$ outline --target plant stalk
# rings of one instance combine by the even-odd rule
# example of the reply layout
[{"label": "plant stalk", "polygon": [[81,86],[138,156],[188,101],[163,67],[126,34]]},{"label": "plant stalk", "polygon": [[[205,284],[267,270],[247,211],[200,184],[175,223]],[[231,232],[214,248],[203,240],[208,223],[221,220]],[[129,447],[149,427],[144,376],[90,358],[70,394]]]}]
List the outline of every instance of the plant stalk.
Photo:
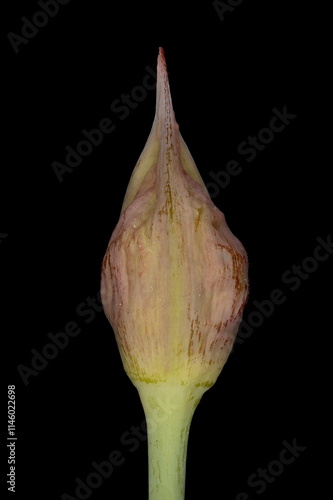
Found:
[{"label": "plant stalk", "polygon": [[147,383],[140,382],[137,386],[145,413],[147,425],[148,439],[149,491],[149,500],[184,500],[185,494],[186,461],[189,431],[192,418],[196,407],[204,390],[197,388],[191,390],[186,386],[173,383]]}]

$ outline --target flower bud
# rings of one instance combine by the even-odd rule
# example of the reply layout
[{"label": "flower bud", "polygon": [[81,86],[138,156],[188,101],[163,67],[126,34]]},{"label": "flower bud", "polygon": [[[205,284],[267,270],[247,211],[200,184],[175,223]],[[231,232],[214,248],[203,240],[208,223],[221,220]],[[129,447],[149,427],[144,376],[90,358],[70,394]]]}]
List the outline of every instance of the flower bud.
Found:
[{"label": "flower bud", "polygon": [[119,221],[112,235],[102,265],[101,294],[105,313],[113,328],[125,370],[134,384],[168,382],[184,386],[211,387],[222,369],[232,348],[248,293],[246,253],[241,243],[231,232],[226,223],[224,215],[213,203],[176,123],[170,92],[164,53],[161,48],[158,58],[156,112],[151,131],[145,146],[132,174],[125,196]]}]

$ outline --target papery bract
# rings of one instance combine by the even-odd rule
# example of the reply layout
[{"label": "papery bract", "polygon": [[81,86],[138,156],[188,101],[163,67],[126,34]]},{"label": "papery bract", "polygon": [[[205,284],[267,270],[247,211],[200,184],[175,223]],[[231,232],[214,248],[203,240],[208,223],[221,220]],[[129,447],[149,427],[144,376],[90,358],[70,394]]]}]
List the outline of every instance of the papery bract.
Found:
[{"label": "papery bract", "polygon": [[247,257],[242,245],[229,229],[222,213],[212,202],[190,153],[180,134],[173,111],[164,56],[161,50],[158,61],[158,79],[156,113],[149,137],[132,175],[126,194],[119,222],[114,231],[104,258],[102,277],[102,298],[105,312],[114,330],[126,372],[132,380],[155,382],[172,378],[183,383],[197,379],[197,383],[212,385],[223,367],[234,341],[247,295]]}]

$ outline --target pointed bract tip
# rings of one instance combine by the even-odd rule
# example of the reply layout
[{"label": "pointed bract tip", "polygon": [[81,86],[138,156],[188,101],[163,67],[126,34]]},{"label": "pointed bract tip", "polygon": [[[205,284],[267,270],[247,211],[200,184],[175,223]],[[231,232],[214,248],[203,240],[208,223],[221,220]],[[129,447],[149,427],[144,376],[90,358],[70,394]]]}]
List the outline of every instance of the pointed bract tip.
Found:
[{"label": "pointed bract tip", "polygon": [[161,47],[159,47],[159,52],[157,64],[158,64],[158,67],[163,68],[166,72],[166,62],[164,49]]}]

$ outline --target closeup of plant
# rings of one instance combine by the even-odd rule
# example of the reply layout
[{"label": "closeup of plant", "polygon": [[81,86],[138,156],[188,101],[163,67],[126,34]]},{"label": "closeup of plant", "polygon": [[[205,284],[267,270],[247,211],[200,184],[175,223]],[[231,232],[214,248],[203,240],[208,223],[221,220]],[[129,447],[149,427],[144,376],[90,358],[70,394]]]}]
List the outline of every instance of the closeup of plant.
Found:
[{"label": "closeup of plant", "polygon": [[149,500],[183,500],[185,495],[185,478],[187,446],[190,426],[194,412],[203,394],[214,384],[230,354],[248,295],[247,256],[242,244],[231,232],[226,223],[224,215],[213,203],[191,155],[180,133],[173,109],[164,52],[160,48],[157,64],[157,89],[155,118],[146,144],[132,174],[125,196],[119,221],[111,237],[102,265],[101,296],[105,313],[114,331],[125,371],[137,389],[144,409],[148,430]]}]

